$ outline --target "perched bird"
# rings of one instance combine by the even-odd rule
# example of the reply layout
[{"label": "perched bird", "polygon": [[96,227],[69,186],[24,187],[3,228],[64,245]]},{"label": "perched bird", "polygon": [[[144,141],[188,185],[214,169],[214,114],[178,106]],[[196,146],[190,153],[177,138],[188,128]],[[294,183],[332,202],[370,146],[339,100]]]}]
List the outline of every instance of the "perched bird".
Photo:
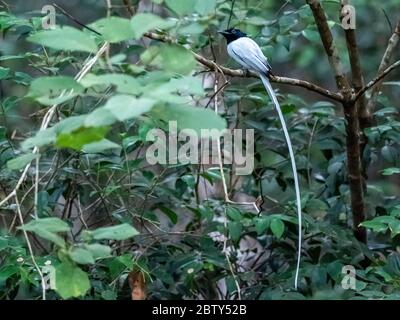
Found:
[{"label": "perched bird", "polygon": [[284,118],[278,101],[274,91],[270,83],[269,78],[271,74],[271,67],[267,59],[264,55],[261,49],[255,41],[248,37],[246,33],[234,28],[231,28],[224,31],[218,32],[226,38],[227,42],[227,52],[233,59],[246,69],[254,71],[259,75],[270,97],[274,104],[281,123],[288,148],[293,172],[296,196],[298,219],[298,226],[299,230],[298,237],[298,251],[296,272],[295,279],[295,288],[297,290],[301,255],[302,231],[302,222],[301,201],[300,190],[295,159],[290,138]]}]

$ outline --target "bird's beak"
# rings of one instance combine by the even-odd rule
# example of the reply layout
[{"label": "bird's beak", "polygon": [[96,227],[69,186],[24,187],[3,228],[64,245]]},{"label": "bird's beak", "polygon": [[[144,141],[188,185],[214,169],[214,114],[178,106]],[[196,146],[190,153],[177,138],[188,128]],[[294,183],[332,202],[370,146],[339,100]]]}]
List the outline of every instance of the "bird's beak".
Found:
[{"label": "bird's beak", "polygon": [[228,35],[229,33],[225,31],[218,31],[218,33],[224,35]]}]

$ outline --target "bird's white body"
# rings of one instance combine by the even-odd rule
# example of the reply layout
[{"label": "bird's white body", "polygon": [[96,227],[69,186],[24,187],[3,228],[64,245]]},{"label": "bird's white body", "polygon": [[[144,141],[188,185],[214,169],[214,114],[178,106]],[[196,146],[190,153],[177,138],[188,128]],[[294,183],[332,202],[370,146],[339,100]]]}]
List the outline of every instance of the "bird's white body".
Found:
[{"label": "bird's white body", "polygon": [[270,83],[269,78],[271,67],[268,62],[261,49],[255,41],[245,36],[242,36],[229,42],[227,46],[227,50],[230,57],[231,57],[246,69],[254,71],[258,73],[270,97],[274,104],[280,120],[288,147],[294,178],[298,219],[299,234],[298,239],[298,252],[295,279],[295,287],[297,290],[298,284],[301,255],[302,233],[302,221],[301,200],[299,183],[294,153],[284,117],[281,110],[280,106],[274,91]]},{"label": "bird's white body", "polygon": [[255,71],[259,73],[267,75],[271,68],[268,62],[268,60],[264,55],[261,49],[255,41],[250,38],[246,37],[242,37],[238,39],[229,43],[227,47],[228,54],[237,62],[241,65],[247,69]]}]

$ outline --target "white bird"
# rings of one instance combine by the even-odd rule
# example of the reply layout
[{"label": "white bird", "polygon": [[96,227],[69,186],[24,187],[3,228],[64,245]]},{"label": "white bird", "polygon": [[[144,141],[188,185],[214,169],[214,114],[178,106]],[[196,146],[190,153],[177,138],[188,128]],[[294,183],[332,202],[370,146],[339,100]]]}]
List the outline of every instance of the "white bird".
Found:
[{"label": "white bird", "polygon": [[271,67],[267,59],[264,55],[261,49],[255,41],[248,37],[246,33],[234,28],[231,28],[218,33],[223,35],[226,39],[228,44],[227,49],[228,54],[232,58],[246,69],[257,72],[263,83],[270,97],[274,104],[282,126],[289,152],[294,179],[298,218],[298,250],[296,271],[295,278],[295,288],[297,291],[301,257],[302,235],[302,222],[301,199],[299,183],[295,159],[290,137],[287,128],[285,120],[275,93],[270,83],[269,78],[271,71]]}]

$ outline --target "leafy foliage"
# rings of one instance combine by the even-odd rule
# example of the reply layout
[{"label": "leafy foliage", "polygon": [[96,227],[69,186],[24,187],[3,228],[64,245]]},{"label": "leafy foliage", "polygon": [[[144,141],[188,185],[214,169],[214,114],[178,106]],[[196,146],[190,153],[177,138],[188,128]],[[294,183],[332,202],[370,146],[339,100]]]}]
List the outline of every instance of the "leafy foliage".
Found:
[{"label": "leafy foliage", "polygon": [[[128,17],[124,6],[112,8],[110,17],[104,17],[104,3],[83,1],[71,12],[78,17],[81,9],[87,13],[87,25],[98,33],[78,28],[60,16],[55,29],[43,30],[38,8],[16,0],[20,13],[0,12],[0,27],[6,44],[0,57],[1,104],[0,117],[0,201],[15,187],[23,169],[32,163],[17,195],[18,205],[11,198],[0,209],[0,299],[39,299],[42,293],[37,267],[54,271],[54,288],[47,291],[47,299],[131,299],[127,278],[131,272],[143,275],[150,299],[180,299],[191,298],[226,299],[238,297],[238,285],[243,299],[398,299],[400,295],[400,255],[398,251],[400,228],[400,209],[398,184],[400,127],[398,119],[398,82],[386,85],[374,115],[376,124],[365,132],[369,142],[362,160],[369,168],[365,188],[368,219],[361,224],[369,230],[369,245],[358,242],[351,232],[351,214],[345,150],[346,124],[338,105],[311,94],[284,86],[277,86],[277,93],[289,126],[301,181],[304,218],[304,238],[299,291],[293,291],[296,257],[297,225],[295,210],[293,181],[284,138],[272,105],[258,79],[226,79],[218,72],[218,87],[230,81],[217,95],[218,115],[214,111],[214,74],[197,64],[193,51],[228,67],[237,66],[225,55],[225,44],[217,33],[230,19],[232,2],[220,0],[152,0],[152,7]],[[329,88],[334,85],[328,66],[322,55],[320,39],[310,8],[301,1],[290,1],[283,7],[272,1],[236,0],[231,24],[245,31],[258,42],[279,75],[299,74]],[[259,216],[250,207],[225,203],[218,167],[176,164],[149,166],[144,153],[151,143],[147,138],[152,129],[167,128],[168,121],[177,121],[179,128],[196,130],[234,128],[255,129],[255,167],[253,175],[237,177],[228,164],[224,166],[229,197],[253,202],[263,192],[263,212]],[[358,0],[353,2],[357,9],[361,51],[369,58],[365,62],[368,79],[374,77],[383,49],[376,44],[388,30],[380,6],[388,12],[398,12],[398,0],[377,4],[370,1]],[[338,1],[323,1],[333,34],[341,35],[343,31],[337,18],[340,7]],[[342,267],[354,265],[357,275],[356,289],[344,290]],[[76,77],[106,41],[112,45],[81,78]],[[172,40],[161,42],[144,37],[149,31]],[[48,111],[55,110],[47,126],[40,127]],[[23,233],[28,233],[34,253],[33,261]],[[348,59],[343,53],[346,43],[339,40],[338,45],[344,62]],[[19,219],[19,209],[25,220],[23,225]],[[372,29],[371,20],[379,22]]]}]

